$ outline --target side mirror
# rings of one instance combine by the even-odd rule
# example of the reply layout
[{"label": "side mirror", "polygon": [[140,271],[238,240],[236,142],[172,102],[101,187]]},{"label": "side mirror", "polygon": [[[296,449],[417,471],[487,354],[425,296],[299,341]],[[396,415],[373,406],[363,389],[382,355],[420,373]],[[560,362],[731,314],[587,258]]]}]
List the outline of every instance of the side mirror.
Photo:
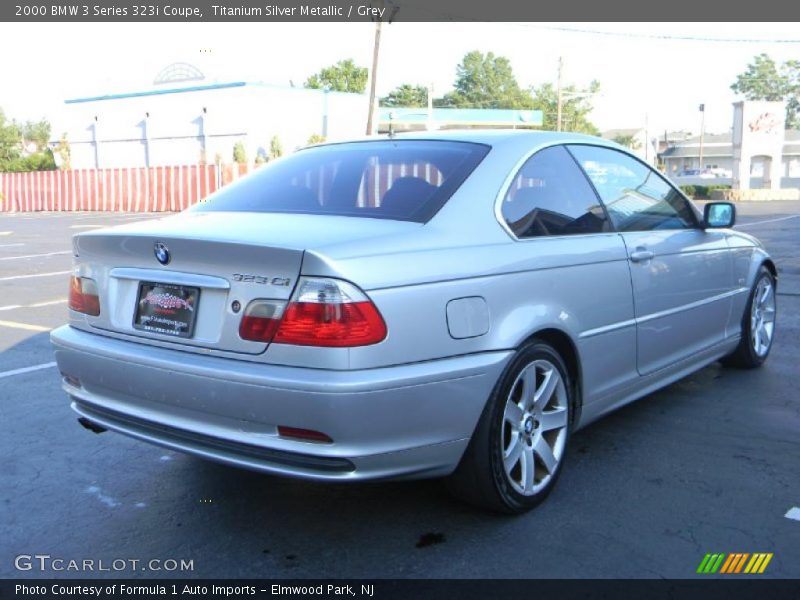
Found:
[{"label": "side mirror", "polygon": [[704,208],[704,213],[703,228],[729,228],[734,225],[736,217],[736,212],[735,207],[732,203],[726,202],[708,202]]}]

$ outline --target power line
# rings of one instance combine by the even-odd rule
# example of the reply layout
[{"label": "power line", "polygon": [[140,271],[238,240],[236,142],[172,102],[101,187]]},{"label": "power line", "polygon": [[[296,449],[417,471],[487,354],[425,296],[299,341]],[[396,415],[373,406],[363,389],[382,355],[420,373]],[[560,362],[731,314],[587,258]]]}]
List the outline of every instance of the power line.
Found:
[{"label": "power line", "polygon": [[662,34],[610,31],[577,28],[561,26],[554,26],[520,23],[516,23],[517,26],[572,33],[643,39],[674,41],[688,41],[722,43],[749,43],[772,44],[800,44],[800,39],[779,39],[735,38],[725,38],[698,36]]},{"label": "power line", "polygon": [[[722,43],[732,44],[740,43],[765,44],[800,44],[800,38],[773,39],[753,38],[726,38],[702,36],[639,33],[633,32],[608,31],[573,27],[544,25],[529,23],[510,23],[514,26],[571,33],[653,40]],[[412,5],[413,10],[428,14],[432,17],[455,22],[469,22],[475,19],[471,16],[438,10],[426,6]]]}]

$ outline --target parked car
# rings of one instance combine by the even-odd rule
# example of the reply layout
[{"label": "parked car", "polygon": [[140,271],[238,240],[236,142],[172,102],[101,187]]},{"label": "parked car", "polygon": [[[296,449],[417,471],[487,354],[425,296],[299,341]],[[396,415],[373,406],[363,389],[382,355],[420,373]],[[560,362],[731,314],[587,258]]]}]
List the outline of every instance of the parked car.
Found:
[{"label": "parked car", "polygon": [[708,170],[715,178],[732,178],[732,170],[717,167],[713,167]]},{"label": "parked car", "polygon": [[756,238],[734,230],[735,206],[720,202],[707,203],[703,214],[663,176],[622,147],[602,139],[566,133],[487,131],[453,131],[313,146],[273,162],[180,215],[75,235],[69,323],[51,333],[64,388],[83,425],[98,431],[109,429],[155,444],[238,467],[320,481],[446,477],[451,490],[475,504],[508,513],[523,512],[547,497],[563,468],[571,432],[718,359],[743,367],[758,367],[768,358],[775,331],[776,267]]},{"label": "parked car", "polygon": [[685,169],[678,173],[677,177],[682,178],[687,177],[704,179],[727,178],[732,178],[732,171],[725,169],[714,167],[715,168],[697,169]]}]

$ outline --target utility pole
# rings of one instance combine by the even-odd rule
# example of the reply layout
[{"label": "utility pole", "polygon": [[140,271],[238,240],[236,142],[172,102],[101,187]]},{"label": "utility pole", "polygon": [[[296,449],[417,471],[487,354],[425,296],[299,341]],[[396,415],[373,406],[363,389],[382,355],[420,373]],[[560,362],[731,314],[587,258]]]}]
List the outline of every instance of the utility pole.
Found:
[{"label": "utility pole", "polygon": [[558,64],[557,93],[557,117],[556,130],[560,132],[562,128],[562,75],[563,61],[562,57],[559,57]]},{"label": "utility pole", "polygon": [[370,88],[367,130],[367,135],[371,135],[377,128],[375,121],[376,95],[376,89],[379,53],[382,22],[385,19],[390,25],[400,8],[391,0],[377,0],[373,3],[369,3],[369,7],[376,7],[381,8],[383,12],[380,14],[389,13],[384,17],[376,17],[375,22],[376,26],[374,40],[372,70],[370,74],[371,83]]},{"label": "utility pole", "polygon": [[703,169],[703,153],[704,131],[704,127],[705,105],[700,103],[699,108],[701,115],[701,127],[699,149],[699,167],[702,172]]},{"label": "utility pole", "polygon": [[375,30],[373,54],[372,68],[371,72],[368,117],[366,132],[367,135],[372,135],[373,131],[375,115],[375,109],[377,74],[379,54],[380,41],[382,21],[379,17],[375,23]]}]

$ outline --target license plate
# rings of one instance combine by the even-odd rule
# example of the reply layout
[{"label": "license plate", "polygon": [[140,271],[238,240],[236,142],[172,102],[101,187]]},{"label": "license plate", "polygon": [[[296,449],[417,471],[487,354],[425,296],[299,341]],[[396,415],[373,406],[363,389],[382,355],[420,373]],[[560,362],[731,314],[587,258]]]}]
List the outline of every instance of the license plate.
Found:
[{"label": "license plate", "polygon": [[173,336],[187,338],[192,336],[195,322],[200,291],[199,288],[159,283],[142,282],[139,287],[137,306],[133,325],[136,329]]}]

